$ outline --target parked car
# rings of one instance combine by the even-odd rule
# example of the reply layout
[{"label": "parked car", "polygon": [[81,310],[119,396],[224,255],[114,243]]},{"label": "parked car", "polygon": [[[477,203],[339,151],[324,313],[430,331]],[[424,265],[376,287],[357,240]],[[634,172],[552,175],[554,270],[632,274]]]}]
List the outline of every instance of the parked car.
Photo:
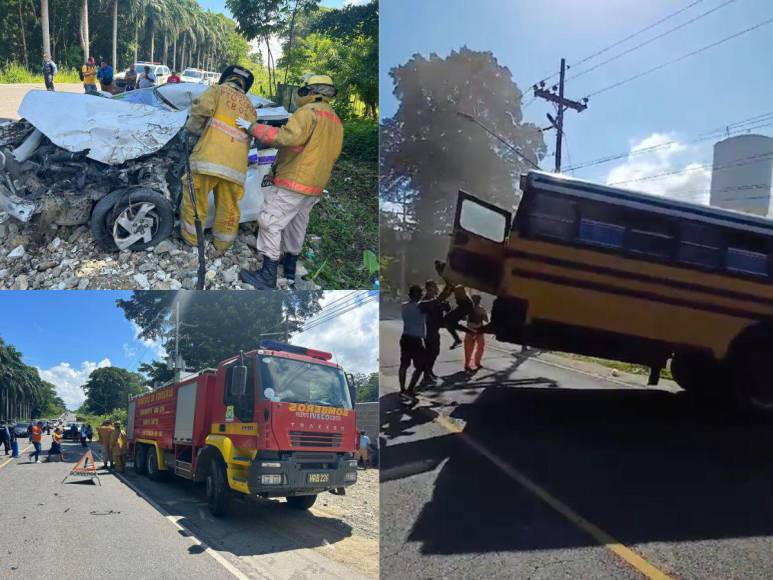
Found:
[{"label": "parked car", "polygon": [[63,431],[63,439],[70,439],[78,441],[80,437],[80,423],[67,423]]},{"label": "parked car", "polygon": [[[19,110],[24,120],[0,127],[0,209],[23,223],[39,216],[39,222],[70,226],[88,224],[98,245],[107,251],[144,249],[156,245],[171,235],[181,199],[185,160],[182,131],[192,100],[207,89],[207,85],[182,83],[135,90],[110,99],[85,101],[82,94],[39,91],[28,91]],[[268,174],[277,153],[276,149],[250,149],[244,197],[239,202],[242,223],[256,220],[263,202],[264,190],[271,185]],[[249,95],[260,121],[273,125],[285,124],[289,115],[286,110],[261,97]],[[215,212],[210,210],[205,228],[211,226]],[[15,184],[13,192],[5,186],[6,182]],[[95,124],[101,128],[98,132],[90,130]],[[69,111],[66,117],[57,113],[63,110]],[[215,206],[210,192],[210,209]]]},{"label": "parked car", "polygon": [[[157,86],[165,83],[171,74],[169,67],[158,63],[153,63],[141,61],[135,63],[135,71],[137,72],[138,76],[144,72],[144,66],[150,66],[150,72],[154,75],[156,79],[155,83]],[[126,72],[130,69],[127,69],[115,75],[114,82],[116,93],[121,93],[125,91],[126,82],[125,81]]]},{"label": "parked car", "polygon": [[15,436],[18,438],[23,438],[27,437],[30,424],[28,423],[16,423],[12,428]]},{"label": "parked car", "polygon": [[180,80],[184,83],[200,83],[205,84],[207,79],[206,71],[204,71],[194,68],[186,68],[180,76]]}]

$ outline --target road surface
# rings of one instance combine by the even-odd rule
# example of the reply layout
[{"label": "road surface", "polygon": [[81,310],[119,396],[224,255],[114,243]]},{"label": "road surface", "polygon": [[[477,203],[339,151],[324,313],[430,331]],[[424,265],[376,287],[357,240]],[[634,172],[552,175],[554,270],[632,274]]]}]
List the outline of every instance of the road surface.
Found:
[{"label": "road surface", "polygon": [[[41,83],[40,84],[30,83],[22,84],[0,84],[0,119],[19,119],[18,108],[24,96],[30,90],[36,89],[45,90],[45,86]],[[70,83],[54,83],[58,92],[83,92],[83,84]]]},{"label": "road surface", "polygon": [[[201,487],[179,479],[157,483],[128,471],[122,478],[100,468],[101,488],[82,478],[71,478],[72,483],[60,483],[83,453],[80,444],[65,442],[65,463],[28,464],[26,454],[16,461],[0,456],[0,489],[4,490],[0,521],[0,529],[6,530],[0,548],[0,578],[82,577],[163,579],[220,578],[300,579],[378,578],[378,540],[357,534],[321,497],[311,512],[298,512],[277,501],[236,501],[229,517],[217,520],[209,514]],[[50,437],[44,437],[43,449],[49,449]],[[93,444],[95,456],[100,458],[99,444]],[[20,440],[22,449],[27,446],[27,440]]]},{"label": "road surface", "polygon": [[401,405],[397,391],[398,341],[402,323],[387,319],[381,323],[381,415],[382,419],[381,568],[384,578],[422,577],[563,578],[770,578],[773,561],[773,457],[771,427],[726,416],[718,409],[697,409],[678,389],[652,390],[625,384],[629,377],[607,378],[610,370],[551,355],[521,356],[517,347],[490,342],[483,369],[467,382],[461,374],[462,351],[449,351],[450,340],[445,335],[436,374],[446,377],[440,386],[424,392],[417,407]]}]

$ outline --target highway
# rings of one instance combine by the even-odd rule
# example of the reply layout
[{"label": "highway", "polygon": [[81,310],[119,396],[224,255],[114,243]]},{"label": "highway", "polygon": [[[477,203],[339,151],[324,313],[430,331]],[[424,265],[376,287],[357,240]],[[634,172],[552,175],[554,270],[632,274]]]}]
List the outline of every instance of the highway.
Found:
[{"label": "highway", "polygon": [[462,349],[449,351],[450,340],[445,335],[436,374],[445,378],[439,386],[423,391],[416,406],[402,404],[397,392],[398,342],[402,326],[399,320],[381,320],[381,419],[382,423],[381,564],[383,578],[419,577],[424,578],[769,578],[773,562],[773,454],[770,443],[773,432],[768,424],[731,415],[724,409],[698,407],[671,382],[658,389],[643,388],[644,378],[623,373],[613,378],[608,368],[549,354],[521,353],[519,347],[490,341],[482,370],[469,380],[462,375]]}]

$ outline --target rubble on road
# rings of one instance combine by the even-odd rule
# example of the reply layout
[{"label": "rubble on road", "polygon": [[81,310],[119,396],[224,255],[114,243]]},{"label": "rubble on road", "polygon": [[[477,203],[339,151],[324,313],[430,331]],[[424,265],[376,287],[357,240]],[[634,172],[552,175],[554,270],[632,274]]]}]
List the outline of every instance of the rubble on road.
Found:
[{"label": "rubble on road", "polygon": [[[198,266],[197,249],[189,246],[177,237],[172,237],[142,251],[123,251],[115,253],[106,253],[98,247],[86,226],[61,226],[49,225],[43,232],[34,224],[24,224],[11,221],[0,224],[0,289],[149,289],[166,290],[195,289]],[[207,240],[206,289],[253,289],[241,281],[238,274],[241,269],[257,270],[260,266],[260,259],[255,248],[254,224],[242,224],[235,245],[221,256]],[[298,263],[297,290],[315,289],[315,285],[300,278],[308,272]],[[279,278],[279,288],[287,288],[286,279]]]}]

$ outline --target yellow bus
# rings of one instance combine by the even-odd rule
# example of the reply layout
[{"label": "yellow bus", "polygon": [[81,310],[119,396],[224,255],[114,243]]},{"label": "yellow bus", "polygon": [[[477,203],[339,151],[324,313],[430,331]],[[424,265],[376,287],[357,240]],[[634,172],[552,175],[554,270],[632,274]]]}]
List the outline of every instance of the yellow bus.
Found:
[{"label": "yellow bus", "polygon": [[514,215],[463,191],[459,192],[454,228],[445,271],[448,280],[495,295],[490,328],[498,340],[646,365],[651,369],[650,384],[656,384],[661,370],[670,361],[673,377],[684,390],[698,394],[733,394],[748,407],[773,413],[773,298],[773,220],[600,185],[533,170],[520,178],[523,197]]}]

